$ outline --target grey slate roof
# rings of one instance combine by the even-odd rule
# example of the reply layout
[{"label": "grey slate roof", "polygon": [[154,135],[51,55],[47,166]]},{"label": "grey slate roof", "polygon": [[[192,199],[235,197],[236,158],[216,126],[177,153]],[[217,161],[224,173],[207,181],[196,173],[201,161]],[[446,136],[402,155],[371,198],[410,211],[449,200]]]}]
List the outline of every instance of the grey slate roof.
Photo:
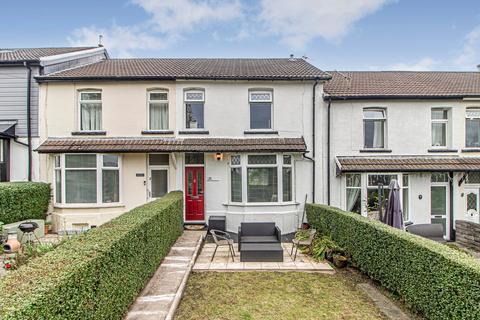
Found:
[{"label": "grey slate roof", "polygon": [[52,153],[111,152],[139,153],[152,152],[236,152],[247,151],[270,152],[276,151],[301,152],[306,152],[306,146],[303,138],[161,138],[139,137],[118,137],[113,138],[49,138],[40,145],[36,150],[40,153]]},{"label": "grey slate roof", "polygon": [[45,57],[50,56],[67,53],[97,48],[98,47],[53,47],[49,48],[0,48],[0,62],[11,62],[34,61],[38,62],[41,57]]},{"label": "grey slate roof", "polygon": [[359,156],[355,157],[341,156],[336,157],[337,169],[337,173],[358,172],[437,172],[460,171],[480,171],[480,157],[436,156],[420,156],[401,156],[379,157],[363,157]]},{"label": "grey slate roof", "polygon": [[124,79],[240,79],[306,80],[330,79],[330,75],[320,70],[303,59],[274,58],[260,59],[253,59],[231,58],[226,59],[180,58],[151,58],[149,59],[111,59],[73,69],[62,71],[45,76],[36,77],[40,80],[74,80],[107,79],[119,80]]},{"label": "grey slate roof", "polygon": [[327,94],[333,99],[357,99],[380,98],[461,98],[471,96],[480,96],[480,72],[420,72],[398,71],[331,71],[332,79],[325,84],[324,89]]}]

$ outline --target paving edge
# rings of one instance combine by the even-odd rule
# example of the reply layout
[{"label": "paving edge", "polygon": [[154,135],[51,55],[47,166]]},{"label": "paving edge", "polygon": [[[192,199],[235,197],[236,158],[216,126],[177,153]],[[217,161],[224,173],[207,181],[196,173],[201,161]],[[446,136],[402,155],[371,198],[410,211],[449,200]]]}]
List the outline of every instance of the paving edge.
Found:
[{"label": "paving edge", "polygon": [[357,284],[357,288],[361,289],[374,303],[379,309],[388,319],[393,320],[410,320],[411,318],[391,301],[390,299],[374,286],[368,283],[360,283],[362,284]]},{"label": "paving edge", "polygon": [[186,271],[181,283],[176,293],[173,301],[171,305],[168,313],[165,318],[167,320],[172,320],[184,293],[187,281],[192,270],[198,255],[200,247],[204,240],[204,235],[201,235],[197,243],[195,250],[190,261]]}]

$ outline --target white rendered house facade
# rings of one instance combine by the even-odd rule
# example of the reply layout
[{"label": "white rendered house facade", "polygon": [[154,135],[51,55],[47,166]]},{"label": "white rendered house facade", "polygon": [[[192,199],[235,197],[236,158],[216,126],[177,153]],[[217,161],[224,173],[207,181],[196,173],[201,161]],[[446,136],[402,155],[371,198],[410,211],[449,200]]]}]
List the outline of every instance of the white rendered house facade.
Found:
[{"label": "white rendered house facade", "polygon": [[57,230],[99,225],[132,208],[162,196],[169,191],[182,190],[185,195],[185,223],[206,223],[210,216],[225,216],[227,231],[236,232],[240,223],[246,221],[274,221],[284,233],[294,232],[299,225],[305,199],[313,201],[313,113],[322,103],[323,83],[329,76],[301,59],[130,59],[126,60],[109,60],[38,78],[40,86],[40,137],[42,145],[38,148],[42,180],[51,182],[54,187],[54,222]]},{"label": "white rendered house facade", "polygon": [[331,205],[377,219],[380,204],[379,193],[388,196],[388,185],[393,178],[400,184],[404,221],[416,224],[425,223],[440,223],[444,225],[445,236],[448,240],[454,238],[455,220],[470,220],[479,223],[480,159],[480,100],[476,97],[480,91],[476,86],[477,73],[379,72],[332,72],[333,80],[325,87],[324,108],[324,125],[330,118],[329,163],[330,186],[325,183]]}]

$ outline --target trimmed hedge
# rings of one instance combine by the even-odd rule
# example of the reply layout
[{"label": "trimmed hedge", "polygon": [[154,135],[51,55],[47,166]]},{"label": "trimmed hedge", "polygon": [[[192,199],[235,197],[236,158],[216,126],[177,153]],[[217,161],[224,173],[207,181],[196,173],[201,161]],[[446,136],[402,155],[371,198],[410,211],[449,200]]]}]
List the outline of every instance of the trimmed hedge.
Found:
[{"label": "trimmed hedge", "polygon": [[391,291],[397,294],[410,306],[428,319],[480,319],[480,263],[464,253],[451,249],[445,245],[390,227],[380,222],[367,219],[356,214],[343,211],[339,209],[321,205],[307,205],[307,215],[309,223],[322,233],[330,236],[337,243],[344,248],[359,269]]},{"label": "trimmed hedge", "polygon": [[8,274],[0,280],[0,319],[121,319],[153,273],[183,230],[182,192],[173,192],[158,200],[140,206],[99,227],[77,236],[61,244],[53,251],[33,260],[19,269]]},{"label": "trimmed hedge", "polygon": [[50,199],[51,191],[50,185],[46,183],[34,182],[7,182],[3,183],[0,183],[0,221],[6,224],[28,219],[44,219],[47,211]]}]

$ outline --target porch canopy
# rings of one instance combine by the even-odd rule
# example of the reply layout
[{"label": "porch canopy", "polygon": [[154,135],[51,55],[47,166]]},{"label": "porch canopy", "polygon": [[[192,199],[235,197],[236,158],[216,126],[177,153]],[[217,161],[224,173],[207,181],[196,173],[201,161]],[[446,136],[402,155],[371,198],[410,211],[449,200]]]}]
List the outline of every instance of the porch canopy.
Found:
[{"label": "porch canopy", "polygon": [[120,138],[49,138],[38,147],[36,151],[40,153],[137,153],[160,152],[249,152],[253,151],[258,152],[306,152],[306,146],[303,138],[163,138],[141,137],[124,137]]},{"label": "porch canopy", "polygon": [[395,156],[385,157],[337,156],[335,160],[337,165],[337,176],[343,173],[358,172],[457,172],[480,171],[480,157],[436,156]]},{"label": "porch canopy", "polygon": [[0,138],[8,139],[12,138],[16,138],[15,129],[15,127],[17,123],[16,121],[0,121]]}]

